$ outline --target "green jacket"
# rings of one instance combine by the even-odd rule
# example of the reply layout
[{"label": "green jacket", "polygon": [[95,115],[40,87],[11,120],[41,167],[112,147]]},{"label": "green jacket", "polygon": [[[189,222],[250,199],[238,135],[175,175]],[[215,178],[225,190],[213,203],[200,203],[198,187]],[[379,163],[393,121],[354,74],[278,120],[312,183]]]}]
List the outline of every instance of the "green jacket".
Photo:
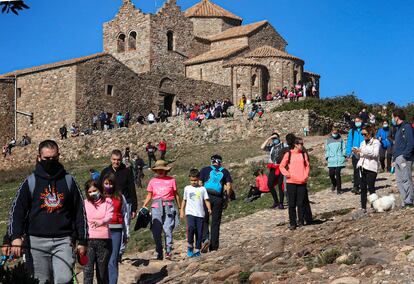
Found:
[{"label": "green jacket", "polygon": [[328,167],[345,167],[346,165],[346,145],[341,136],[340,136],[336,139],[331,136],[326,140],[325,147],[325,157],[328,163]]}]

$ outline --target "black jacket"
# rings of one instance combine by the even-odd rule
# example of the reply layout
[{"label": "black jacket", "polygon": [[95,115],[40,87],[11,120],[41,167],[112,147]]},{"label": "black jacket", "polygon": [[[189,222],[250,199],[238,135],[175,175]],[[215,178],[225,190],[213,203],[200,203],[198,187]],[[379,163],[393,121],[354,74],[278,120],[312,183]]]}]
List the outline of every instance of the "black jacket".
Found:
[{"label": "black jacket", "polygon": [[65,177],[66,172],[62,166],[58,173],[54,176],[50,176],[46,173],[41,165],[37,164],[35,170],[36,183],[34,188],[33,197],[30,192],[27,179],[22,183],[15,197],[10,213],[10,220],[8,230],[8,234],[12,240],[22,237],[26,233],[30,236],[49,238],[67,237],[65,236],[75,237],[81,245],[85,245],[88,237],[88,231],[87,222],[82,195],[76,182],[74,180],[69,190]]},{"label": "black jacket", "polygon": [[137,212],[137,197],[135,189],[135,185],[132,171],[123,164],[121,164],[119,168],[115,171],[111,165],[106,168],[102,170],[99,181],[100,184],[102,184],[104,176],[110,173],[115,173],[115,178],[116,186],[124,196],[129,204],[131,204],[131,212]]}]

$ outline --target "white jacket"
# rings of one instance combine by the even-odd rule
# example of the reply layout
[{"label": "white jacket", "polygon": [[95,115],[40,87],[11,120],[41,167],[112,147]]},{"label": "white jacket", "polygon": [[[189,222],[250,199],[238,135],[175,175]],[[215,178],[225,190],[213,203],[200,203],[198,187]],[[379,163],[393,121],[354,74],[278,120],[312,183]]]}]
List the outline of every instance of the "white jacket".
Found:
[{"label": "white jacket", "polygon": [[366,141],[363,141],[360,147],[361,152],[359,156],[360,156],[360,158],[358,162],[357,167],[361,167],[364,169],[375,172],[378,172],[379,164],[378,159],[379,161],[379,153],[381,145],[381,143],[376,139],[372,138],[367,145]]}]

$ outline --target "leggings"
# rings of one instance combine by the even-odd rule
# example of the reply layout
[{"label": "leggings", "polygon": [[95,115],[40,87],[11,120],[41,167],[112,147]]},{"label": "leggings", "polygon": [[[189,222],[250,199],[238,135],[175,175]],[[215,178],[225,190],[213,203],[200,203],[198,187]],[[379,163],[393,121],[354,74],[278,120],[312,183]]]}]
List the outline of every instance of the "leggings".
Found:
[{"label": "leggings", "polygon": [[362,209],[366,209],[367,197],[367,191],[371,194],[375,193],[375,183],[377,175],[377,173],[375,172],[364,169],[361,169],[361,207]]},{"label": "leggings", "polygon": [[111,239],[90,239],[88,242],[88,251],[87,249],[88,262],[84,269],[84,284],[93,284],[94,272],[94,265],[96,268],[96,278],[98,284],[105,284],[109,283],[108,265],[112,250],[112,243]]}]

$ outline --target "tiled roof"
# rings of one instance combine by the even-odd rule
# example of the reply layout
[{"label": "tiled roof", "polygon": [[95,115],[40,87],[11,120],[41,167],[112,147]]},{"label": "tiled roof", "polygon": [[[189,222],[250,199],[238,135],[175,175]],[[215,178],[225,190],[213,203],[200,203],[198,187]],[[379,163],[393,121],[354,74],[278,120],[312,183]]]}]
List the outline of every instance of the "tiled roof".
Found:
[{"label": "tiled roof", "polygon": [[235,66],[264,66],[264,65],[252,59],[247,58],[239,57],[223,65],[224,68]]},{"label": "tiled roof", "polygon": [[321,77],[321,75],[313,72],[307,71],[305,71],[303,72],[312,76]]},{"label": "tiled roof", "polygon": [[258,58],[275,57],[279,57],[303,61],[303,60],[299,58],[289,54],[283,51],[270,46],[265,46],[258,48],[247,54],[246,57],[251,58]]},{"label": "tiled roof", "polygon": [[12,77],[16,75],[23,75],[36,72],[43,71],[50,69],[55,68],[71,65],[80,63],[93,59],[101,57],[108,55],[107,53],[97,53],[92,55],[61,61],[57,62],[38,66],[19,70],[0,75],[0,78]]},{"label": "tiled roof", "polygon": [[230,57],[230,56],[242,51],[249,47],[246,45],[242,46],[239,46],[208,51],[200,55],[190,59],[186,61],[185,62],[186,65],[191,65],[212,61],[223,59]]},{"label": "tiled roof", "polygon": [[213,3],[208,0],[203,0],[185,11],[185,16],[188,17],[222,17],[242,21],[242,18],[241,18]]},{"label": "tiled roof", "polygon": [[218,41],[233,38],[241,37],[250,35],[250,34],[268,23],[267,21],[262,21],[260,22],[254,23],[246,25],[236,27],[225,30],[225,31],[215,35],[207,37],[211,41]]}]

